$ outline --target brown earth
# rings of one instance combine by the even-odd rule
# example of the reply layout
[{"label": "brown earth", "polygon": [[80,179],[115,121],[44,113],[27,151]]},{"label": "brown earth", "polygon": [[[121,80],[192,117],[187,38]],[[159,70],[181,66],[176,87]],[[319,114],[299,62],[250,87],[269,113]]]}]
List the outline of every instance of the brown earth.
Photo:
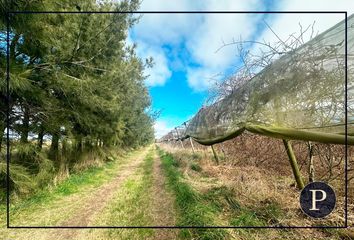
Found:
[{"label": "brown earth", "polygon": [[[85,201],[83,206],[75,212],[75,214],[69,219],[65,220],[58,225],[63,226],[89,226],[91,221],[94,219],[97,214],[99,214],[102,210],[110,201],[113,198],[114,194],[120,186],[123,181],[137,170],[138,166],[142,163],[145,156],[146,156],[146,152],[143,153],[134,161],[129,162],[128,164],[123,166],[116,178],[112,179],[114,180],[99,187],[95,193],[95,194],[90,196],[90,198]],[[53,236],[49,239],[54,239],[54,236],[56,240],[64,239],[73,239],[78,233],[78,229],[57,229],[50,235]]]}]

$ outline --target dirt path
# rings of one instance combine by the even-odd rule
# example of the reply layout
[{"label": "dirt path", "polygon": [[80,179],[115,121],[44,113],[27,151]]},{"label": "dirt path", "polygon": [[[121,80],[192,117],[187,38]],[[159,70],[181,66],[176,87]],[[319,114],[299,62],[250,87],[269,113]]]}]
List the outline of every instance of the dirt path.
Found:
[{"label": "dirt path", "polygon": [[[161,160],[155,153],[154,160],[153,171],[154,181],[152,191],[153,200],[152,211],[154,217],[153,221],[153,225],[158,226],[175,226],[175,217],[176,215],[173,196],[167,191],[165,186],[166,180],[164,175],[162,171]],[[175,239],[177,238],[178,230],[176,229],[156,229],[155,235],[152,239],[166,240]]]},{"label": "dirt path", "polygon": [[[137,170],[138,166],[142,163],[147,151],[145,151],[134,160],[123,166],[116,178],[114,180],[107,183],[99,187],[96,192],[83,202],[85,204],[75,212],[72,217],[58,224],[58,225],[63,226],[89,226],[92,219],[94,219],[97,214],[99,214],[110,201],[119,187],[123,181]],[[53,231],[49,239],[54,239],[54,238],[58,240],[63,239],[73,239],[80,232],[76,229],[58,229]]]},{"label": "dirt path", "polygon": [[[35,211],[35,215],[50,219],[60,214],[61,218],[57,217],[57,220],[53,220],[51,225],[60,226],[105,226],[105,221],[116,220],[109,215],[105,215],[105,211],[111,214],[110,208],[119,206],[119,199],[129,197],[133,199],[136,192],[132,189],[127,188],[126,183],[128,179],[140,181],[150,174],[151,178],[146,183],[150,186],[141,197],[146,198],[143,209],[147,209],[142,217],[149,219],[145,224],[151,226],[174,226],[176,222],[176,215],[174,203],[174,195],[170,193],[166,187],[166,179],[161,164],[161,160],[157,155],[154,149],[148,148],[133,157],[119,167],[117,173],[113,179],[93,188],[82,189],[82,191],[77,194],[70,196],[66,196],[54,205],[52,204],[46,205],[42,212]],[[139,239],[142,235],[146,239],[168,240],[177,239],[178,229],[151,229],[152,232],[146,236],[137,229],[62,229],[21,229],[11,230],[10,239],[48,240],[51,239],[59,240],[108,239],[122,239]],[[153,159],[152,164],[147,173],[143,170],[146,165],[146,160],[149,155]],[[130,213],[128,205],[128,212],[123,214],[129,214],[128,219],[143,210],[137,208]],[[120,191],[126,192],[121,197]],[[138,223],[132,222],[132,225],[139,225]],[[60,208],[56,207],[59,203]],[[134,203],[130,203],[134,207]]]}]

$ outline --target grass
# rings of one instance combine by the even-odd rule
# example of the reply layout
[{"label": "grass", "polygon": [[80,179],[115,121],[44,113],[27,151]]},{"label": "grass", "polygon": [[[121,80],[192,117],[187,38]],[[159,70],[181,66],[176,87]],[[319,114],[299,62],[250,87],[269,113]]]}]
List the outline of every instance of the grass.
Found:
[{"label": "grass", "polygon": [[[294,192],[286,190],[289,185],[289,181],[285,181],[274,184],[275,177],[280,177],[287,180],[292,178],[276,174],[269,177],[269,172],[255,167],[247,168],[243,166],[225,164],[221,162],[220,166],[213,165],[211,156],[196,157],[190,151],[173,149],[162,145],[163,149],[159,152],[163,159],[170,186],[177,198],[182,198],[181,202],[176,202],[179,213],[180,222],[192,225],[196,222],[206,225],[234,226],[243,227],[255,227],[299,225],[309,225],[309,219],[303,219],[296,213],[291,215],[289,210],[293,207],[283,207],[288,203],[289,198],[285,194]],[[330,239],[349,238],[341,231],[333,231],[294,229],[276,229],[240,228],[234,229],[230,228],[214,237],[211,229],[202,229],[210,232],[210,236],[202,232],[191,230],[186,234],[182,235],[181,238],[192,239],[298,239]],[[294,217],[294,223],[288,223]],[[200,203],[204,206],[199,208]]]},{"label": "grass", "polygon": [[248,207],[242,206],[237,199],[233,191],[225,186],[222,186],[211,189],[203,196],[211,202],[221,210],[227,211],[230,216],[229,223],[230,226],[269,226],[278,223],[278,219],[282,217],[284,214],[279,205],[275,202],[269,201],[270,202],[265,202],[257,206]]},{"label": "grass", "polygon": [[[55,225],[59,220],[69,216],[74,209],[71,211],[65,211],[65,204],[75,204],[69,201],[71,200],[78,201],[93,189],[114,178],[121,167],[127,160],[140,153],[140,151],[136,151],[136,152],[128,154],[124,158],[120,158],[115,161],[108,162],[99,167],[91,167],[81,172],[71,174],[70,177],[55,186],[51,186],[41,190],[26,199],[11,202],[10,211],[10,219],[12,225]],[[6,210],[5,205],[0,205],[0,209],[2,212]],[[51,216],[46,218],[44,214],[48,214]]]},{"label": "grass", "polygon": [[[192,154],[182,153],[179,152],[172,154],[159,150],[167,177],[169,185],[176,197],[176,204],[179,211],[179,218],[178,225],[201,226],[244,226],[248,227],[253,226],[267,226],[280,224],[282,218],[286,215],[279,204],[270,198],[256,205],[244,205],[246,199],[242,199],[235,190],[226,185],[220,181],[215,185],[216,178],[209,175],[204,170],[203,161]],[[181,238],[185,239],[259,239],[279,237],[278,233],[264,229],[239,228],[237,229],[188,229],[182,231]],[[193,178],[184,178],[183,172],[189,171]],[[207,178],[212,185],[204,184]],[[191,186],[201,186],[205,186],[201,188],[194,188]],[[284,236],[288,237],[286,232]]]},{"label": "grass", "polygon": [[[130,175],[115,194],[114,198],[99,217],[95,221],[94,225],[107,226],[147,226],[152,225],[153,219],[151,211],[151,201],[152,203],[151,189],[153,185],[153,174],[154,150],[151,149],[145,158],[144,161],[134,174]],[[102,231],[94,230],[88,239],[96,239],[97,235],[103,239],[145,239],[154,235],[154,229],[141,228],[139,229],[123,229],[119,230],[115,229],[110,229]]]},{"label": "grass", "polygon": [[[206,201],[201,194],[196,191],[187,183],[183,179],[182,175],[178,169],[179,164],[170,154],[166,154],[161,150],[158,151],[162,161],[162,165],[166,175],[168,185],[175,196],[176,206],[178,210],[177,226],[207,226],[218,225],[218,221],[217,217],[218,213],[218,208]],[[201,239],[205,240],[214,239],[225,239],[229,234],[223,229],[198,228],[188,229],[181,229],[180,236],[183,239]]]},{"label": "grass", "polygon": [[202,170],[202,169],[198,163],[191,163],[190,166],[191,169],[197,172],[201,172]]},{"label": "grass", "polygon": [[88,186],[92,187],[97,186],[110,179],[114,177],[115,173],[119,168],[122,162],[109,162],[100,167],[92,167],[84,171],[79,173],[73,174],[68,178],[54,187],[41,190],[39,192],[28,198],[12,205],[11,211],[16,211],[21,209],[25,209],[33,205],[40,204],[44,204],[55,199],[59,197],[67,196],[78,192],[83,190],[83,188]]},{"label": "grass", "polygon": [[[99,167],[92,167],[80,173],[73,174],[67,179],[53,188],[43,190],[39,193],[35,194],[30,198],[22,201],[17,202],[11,206],[10,213],[11,213],[10,220],[12,226],[54,226],[66,219],[72,218],[76,212],[80,211],[85,204],[86,200],[92,197],[95,192],[101,185],[106,183],[115,178],[124,164],[134,161],[147,151],[142,150],[127,154],[114,162],[110,162]],[[14,232],[5,228],[4,229],[5,217],[0,232],[0,236],[11,236],[11,239],[47,239],[52,238],[52,230],[45,231],[33,229],[19,229]],[[136,181],[133,180],[126,182],[126,186],[134,192],[136,189],[134,186]],[[0,205],[1,217],[5,216],[5,209],[4,205]],[[148,169],[151,162],[147,161],[143,168]],[[92,231],[76,230],[88,233]],[[136,218],[140,220],[143,216],[141,215]],[[129,211],[125,213],[129,216]],[[148,224],[147,220],[144,224]],[[97,239],[95,236],[93,239]]]},{"label": "grass", "polygon": [[[254,206],[251,208],[243,206],[237,199],[233,191],[225,186],[211,188],[202,195],[204,199],[213,205],[220,212],[224,212],[224,217],[227,222],[227,226],[269,226],[277,223],[279,218],[284,214],[277,204],[273,202],[265,203],[258,206]],[[245,228],[241,229],[233,230],[234,234],[240,237],[247,239],[251,233],[265,233],[264,229],[255,229]]]},{"label": "grass", "polygon": [[[215,176],[207,172],[207,166],[197,157],[176,157],[159,149],[167,190],[173,194],[176,212],[176,226],[265,226],[281,224],[286,215],[274,198],[267,198],[249,204],[242,195],[238,195],[236,190],[220,180],[216,183]],[[16,203],[11,208],[12,216],[11,221],[12,225],[55,225],[62,220],[72,218],[74,212],[81,209],[88,196],[92,196],[101,185],[116,176],[122,164],[121,162],[110,162],[101,167],[94,167],[78,174],[74,174],[54,188],[35,195],[30,199]],[[154,205],[154,190],[155,184],[154,171],[155,150],[151,147],[149,153],[143,158],[139,158],[139,165],[135,164],[129,173],[125,170],[120,172],[126,177],[113,192],[103,210],[94,214],[90,222],[90,226],[155,226],[154,222],[159,216],[153,211]],[[294,230],[283,231],[262,229],[245,229],[186,228],[179,231],[179,239],[291,239],[295,236],[303,236]],[[93,240],[102,239],[158,239],[158,230],[143,228],[141,229],[103,229],[79,230],[81,234],[78,239]],[[19,234],[24,239],[35,239],[27,237],[33,234],[33,229],[27,232]],[[0,235],[7,235],[6,230],[0,229]],[[200,167],[199,171],[192,169],[194,164]],[[132,157],[127,157],[125,161],[130,161],[135,158],[134,154]],[[335,238],[334,233],[327,232]],[[0,204],[0,211],[4,210]],[[209,179],[205,183],[204,179]]]}]

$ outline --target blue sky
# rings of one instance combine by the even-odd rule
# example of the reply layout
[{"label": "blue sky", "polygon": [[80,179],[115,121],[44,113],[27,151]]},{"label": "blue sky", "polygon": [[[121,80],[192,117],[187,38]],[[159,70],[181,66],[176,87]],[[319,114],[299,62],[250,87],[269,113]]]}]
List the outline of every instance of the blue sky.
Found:
[{"label": "blue sky", "polygon": [[[343,19],[343,15],[335,14],[327,15],[313,14],[302,15],[274,14],[177,14],[144,14],[139,22],[129,33],[129,42],[137,43],[137,52],[140,58],[153,57],[155,64],[153,68],[146,70],[147,79],[146,84],[149,88],[152,99],[152,106],[154,110],[160,110],[161,114],[155,125],[155,137],[160,137],[167,132],[192,117],[205,102],[211,82],[211,78],[220,80],[234,72],[239,63],[236,50],[233,46],[222,48],[219,52],[215,51],[222,45],[239,39],[272,42],[276,41],[276,36],[266,27],[264,20],[284,40],[291,34],[300,30],[299,23],[303,26],[307,26],[316,21],[315,28],[320,33]],[[354,0],[340,0],[336,1],[328,0],[280,0],[276,1],[272,0],[263,1],[259,0],[197,0],[193,1],[185,0],[144,0],[140,10],[169,11],[167,10],[186,11],[198,10],[203,11],[227,11],[294,10],[308,11],[331,10],[344,10],[352,12],[354,8]],[[260,46],[250,45],[250,51],[257,51]]]}]

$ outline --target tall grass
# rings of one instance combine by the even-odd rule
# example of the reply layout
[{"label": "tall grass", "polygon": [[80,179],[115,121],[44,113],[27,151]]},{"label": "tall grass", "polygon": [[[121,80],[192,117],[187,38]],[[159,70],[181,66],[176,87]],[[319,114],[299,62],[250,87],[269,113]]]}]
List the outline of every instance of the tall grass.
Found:
[{"label": "tall grass", "polygon": [[55,186],[50,186],[46,188],[38,190],[33,194],[29,197],[25,198],[13,205],[11,211],[16,212],[22,209],[29,209],[32,205],[45,204],[59,197],[70,195],[81,191],[84,187],[88,186],[90,187],[99,185],[115,176],[117,169],[121,166],[116,162],[108,162],[99,167],[92,167],[80,172],[72,174],[70,177]]},{"label": "tall grass", "polygon": [[[206,226],[230,226],[243,227],[280,225],[285,215],[278,202],[270,198],[256,204],[246,204],[243,196],[239,196],[237,191],[221,181],[216,184],[209,185],[205,182],[216,181],[215,176],[209,171],[204,170],[209,167],[207,161],[203,160],[194,154],[183,151],[178,151],[171,154],[161,150],[159,151],[167,175],[169,180],[169,184],[176,196],[176,204],[179,210],[180,217],[178,224]],[[241,228],[235,229],[227,229],[222,232],[217,232],[218,229],[202,229],[201,231],[189,230],[183,230],[182,238],[193,239],[258,239],[258,234],[271,237],[272,233],[263,229]],[[193,189],[193,184],[205,187]],[[185,179],[182,173],[186,173],[189,177]]]},{"label": "tall grass", "polygon": [[[27,143],[12,142],[11,147],[10,178],[9,187],[10,185],[10,195],[13,200],[17,200],[22,199],[41,191],[43,189],[57,185],[66,180],[71,174],[81,172],[88,169],[102,166],[104,163],[117,160],[117,150],[92,146],[80,149],[73,143],[63,141],[55,159],[50,158],[49,148],[40,149],[36,144],[31,142]],[[0,199],[3,203],[6,195],[6,162],[0,162]]]}]

